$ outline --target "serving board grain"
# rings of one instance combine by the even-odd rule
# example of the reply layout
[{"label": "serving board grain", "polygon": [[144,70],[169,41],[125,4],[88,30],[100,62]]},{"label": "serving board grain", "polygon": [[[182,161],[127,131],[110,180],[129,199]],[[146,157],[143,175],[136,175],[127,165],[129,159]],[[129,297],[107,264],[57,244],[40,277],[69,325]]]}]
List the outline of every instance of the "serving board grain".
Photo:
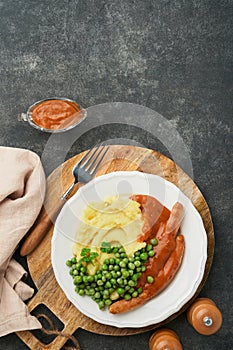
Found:
[{"label": "serving board grain", "polygon": [[[161,323],[142,328],[118,328],[101,324],[91,319],[79,312],[67,298],[57,283],[52,268],[50,256],[51,252],[51,240],[53,232],[53,226],[38,247],[27,257],[28,267],[32,278],[38,289],[38,291],[28,304],[29,310],[31,311],[40,304],[46,305],[64,324],[63,332],[71,334],[79,328],[92,332],[100,334],[119,336],[131,335],[144,332],[161,326],[170,321],[182,313],[186,308],[190,306],[201,290],[207,278],[212,262],[214,251],[214,231],[210,212],[207,204],[201,192],[191,178],[185,173],[171,160],[165,156],[155,151],[139,147],[122,145],[112,145],[96,175],[97,176],[116,171],[134,171],[136,170],[161,176],[176,185],[192,202],[201,215],[207,235],[208,243],[208,256],[205,268],[204,276],[193,298],[180,310]],[[73,181],[72,170],[75,165],[81,158],[85,152],[83,152],[65,162],[50,175],[47,180],[47,191],[44,206],[38,218],[38,222],[42,219],[45,212],[49,213],[62,194]],[[65,337],[57,336],[51,343],[46,345],[41,342],[29,331],[17,332],[17,334],[27,345],[31,349],[61,349],[66,341]],[[78,184],[74,190],[78,191]]]}]

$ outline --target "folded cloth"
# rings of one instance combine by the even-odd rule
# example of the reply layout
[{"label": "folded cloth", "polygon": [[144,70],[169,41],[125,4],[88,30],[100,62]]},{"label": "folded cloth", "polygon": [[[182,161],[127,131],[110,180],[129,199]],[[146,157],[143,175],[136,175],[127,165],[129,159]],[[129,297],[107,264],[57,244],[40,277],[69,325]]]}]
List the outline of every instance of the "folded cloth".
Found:
[{"label": "folded cloth", "polygon": [[38,156],[34,153],[30,151],[22,149],[4,147],[0,147],[0,336],[2,336],[16,331],[41,328],[41,325],[35,316],[31,316],[26,306],[23,301],[29,298],[33,295],[34,291],[31,287],[27,286],[22,280],[26,273],[22,266],[12,258],[12,256],[22,238],[33,224],[40,211],[43,202],[45,191],[45,177],[42,165]]}]

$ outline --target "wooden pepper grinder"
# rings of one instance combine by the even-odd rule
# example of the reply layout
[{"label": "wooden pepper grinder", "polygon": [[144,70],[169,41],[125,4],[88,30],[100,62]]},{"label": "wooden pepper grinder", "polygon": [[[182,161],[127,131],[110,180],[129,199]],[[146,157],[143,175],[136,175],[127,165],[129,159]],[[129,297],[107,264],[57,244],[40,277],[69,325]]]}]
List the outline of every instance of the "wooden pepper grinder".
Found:
[{"label": "wooden pepper grinder", "polygon": [[189,322],[194,328],[198,333],[205,335],[210,335],[216,333],[220,328],[222,324],[222,315],[220,311],[212,300],[207,298],[198,298],[192,305],[189,309],[187,313],[187,318]]},{"label": "wooden pepper grinder", "polygon": [[179,338],[175,332],[169,329],[162,329],[157,331],[150,337],[149,344],[149,349],[152,350],[181,350],[183,349],[181,344],[179,340]]}]

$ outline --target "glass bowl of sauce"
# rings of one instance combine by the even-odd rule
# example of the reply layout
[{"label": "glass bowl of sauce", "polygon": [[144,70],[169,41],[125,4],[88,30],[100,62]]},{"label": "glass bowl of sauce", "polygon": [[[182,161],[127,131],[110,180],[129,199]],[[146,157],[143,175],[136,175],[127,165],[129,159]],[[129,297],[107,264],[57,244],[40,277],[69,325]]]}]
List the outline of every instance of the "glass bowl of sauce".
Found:
[{"label": "glass bowl of sauce", "polygon": [[32,126],[42,131],[52,133],[57,133],[66,131],[71,129],[76,126],[85,119],[87,114],[86,110],[81,107],[78,103],[70,99],[66,98],[57,98],[55,97],[46,99],[36,102],[28,108],[27,113],[20,113],[18,116],[18,120],[28,122]]}]

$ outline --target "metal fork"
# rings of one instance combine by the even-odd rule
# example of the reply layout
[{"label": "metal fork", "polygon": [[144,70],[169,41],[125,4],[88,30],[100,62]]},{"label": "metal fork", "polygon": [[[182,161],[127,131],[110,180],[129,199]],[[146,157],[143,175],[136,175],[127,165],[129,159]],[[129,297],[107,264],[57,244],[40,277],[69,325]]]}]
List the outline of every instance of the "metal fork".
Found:
[{"label": "metal fork", "polygon": [[29,234],[26,239],[22,245],[20,252],[21,256],[25,256],[31,253],[39,244],[49,230],[52,224],[55,220],[62,207],[63,207],[68,197],[75,185],[79,182],[79,184],[84,184],[90,181],[94,176],[101,163],[107,152],[110,146],[105,146],[101,143],[96,145],[86,153],[76,165],[73,170],[74,181],[64,193],[54,206],[49,214],[43,209],[35,223],[29,232]]},{"label": "metal fork", "polygon": [[102,144],[96,145],[86,153],[76,165],[73,170],[73,175],[75,179],[74,181],[61,197],[64,201],[66,199],[72,190],[75,185],[79,182],[84,184],[90,181],[94,176],[99,166],[106,154],[110,146],[105,146],[101,143]]}]

